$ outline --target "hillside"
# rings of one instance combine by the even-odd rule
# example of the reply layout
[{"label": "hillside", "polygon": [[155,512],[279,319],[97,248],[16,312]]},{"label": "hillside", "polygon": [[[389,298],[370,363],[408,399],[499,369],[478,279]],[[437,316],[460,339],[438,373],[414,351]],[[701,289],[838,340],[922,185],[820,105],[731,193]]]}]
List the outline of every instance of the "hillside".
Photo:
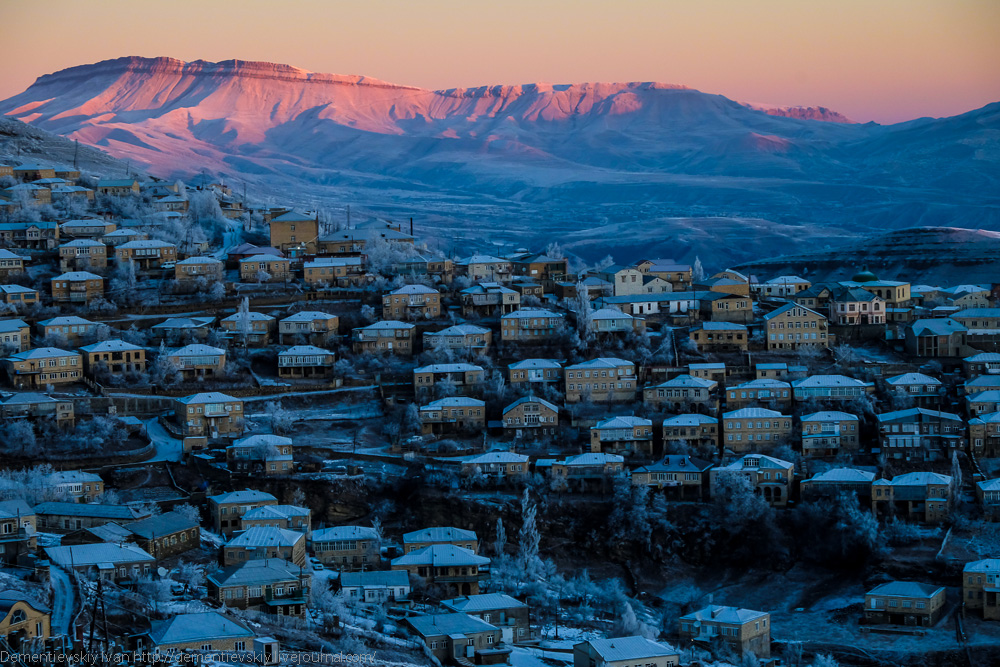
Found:
[{"label": "hillside", "polygon": [[25,123],[7,118],[0,118],[0,163],[8,164],[17,163],[40,163],[72,166],[75,162],[82,172],[88,172],[111,178],[141,171],[121,160],[83,143],[78,144],[71,140],[36,128]]},{"label": "hillside", "polygon": [[[765,113],[729,99],[680,86],[655,83],[534,84],[431,91],[355,76],[319,74],[284,65],[235,61],[212,63],[131,57],[76,67],[41,77],[26,92],[0,103],[0,113],[99,147],[163,177],[186,177],[202,171],[253,184],[257,190],[306,199],[328,207],[360,204],[377,216],[414,216],[427,233],[462,234],[471,225],[491,231],[496,241],[520,245],[563,239],[588,261],[614,251],[623,262],[651,244],[681,245],[679,259],[743,259],[839,242],[874,230],[927,225],[1000,229],[1000,104],[952,118],[919,120],[895,126],[820,121]],[[822,108],[783,113],[840,120]],[[608,228],[623,232],[607,238]]]}]

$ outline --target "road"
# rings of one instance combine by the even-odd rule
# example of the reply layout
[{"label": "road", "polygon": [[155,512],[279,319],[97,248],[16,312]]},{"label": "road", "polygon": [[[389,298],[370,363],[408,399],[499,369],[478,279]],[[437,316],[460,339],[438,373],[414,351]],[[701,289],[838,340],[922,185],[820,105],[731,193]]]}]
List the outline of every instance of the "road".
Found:
[{"label": "road", "polygon": [[73,613],[75,596],[73,586],[68,574],[58,566],[53,565],[50,569],[50,579],[53,592],[51,623],[53,635],[64,635],[68,637],[68,641],[72,642],[72,637],[69,631]]},{"label": "road", "polygon": [[183,442],[171,436],[159,422],[157,418],[151,418],[145,422],[146,432],[151,442],[156,447],[156,454],[146,462],[167,461],[177,462],[181,461],[183,452]]}]

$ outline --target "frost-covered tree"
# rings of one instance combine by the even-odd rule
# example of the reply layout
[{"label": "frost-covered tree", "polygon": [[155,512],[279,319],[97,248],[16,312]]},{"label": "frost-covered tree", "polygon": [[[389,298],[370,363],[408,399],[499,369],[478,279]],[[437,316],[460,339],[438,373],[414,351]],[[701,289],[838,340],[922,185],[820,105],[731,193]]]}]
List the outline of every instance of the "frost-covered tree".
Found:
[{"label": "frost-covered tree", "polygon": [[288,410],[284,408],[280,401],[269,401],[264,408],[268,416],[273,433],[280,435],[287,433],[291,430],[294,421],[292,413]]},{"label": "frost-covered tree", "polygon": [[704,280],[705,276],[705,272],[701,262],[700,257],[696,257],[694,263],[692,267],[692,277],[693,281],[698,282]]},{"label": "frost-covered tree", "polygon": [[244,297],[241,302],[237,312],[236,323],[236,329],[241,338],[243,346],[247,346],[249,336],[252,331],[252,323],[250,314],[249,297]]},{"label": "frost-covered tree", "polygon": [[522,523],[519,533],[519,545],[518,560],[522,571],[527,578],[532,580],[537,579],[541,564],[538,554],[539,554],[540,537],[537,525],[537,507],[530,497],[529,492],[525,488],[521,500],[521,511]]},{"label": "frost-covered tree", "polygon": [[501,558],[505,557],[505,552],[507,540],[506,532],[504,527],[502,518],[498,517],[496,521],[495,536],[493,547],[494,553],[496,557]]}]

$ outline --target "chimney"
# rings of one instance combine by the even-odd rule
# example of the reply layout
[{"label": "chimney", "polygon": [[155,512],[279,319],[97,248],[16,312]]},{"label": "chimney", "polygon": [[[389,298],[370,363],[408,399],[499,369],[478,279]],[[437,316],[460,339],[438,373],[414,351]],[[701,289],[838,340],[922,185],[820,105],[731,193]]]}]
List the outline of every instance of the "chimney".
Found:
[{"label": "chimney", "polygon": [[713,608],[711,611],[711,618],[715,619],[720,612],[721,612],[721,608]]}]

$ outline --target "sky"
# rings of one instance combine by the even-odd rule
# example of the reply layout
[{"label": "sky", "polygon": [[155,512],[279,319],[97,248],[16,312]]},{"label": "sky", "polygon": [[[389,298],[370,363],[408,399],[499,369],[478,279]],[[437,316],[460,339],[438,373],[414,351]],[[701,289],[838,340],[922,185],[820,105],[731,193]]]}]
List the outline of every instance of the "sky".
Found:
[{"label": "sky", "polygon": [[167,3],[138,0],[51,0],[36,2],[0,1],[0,39],[8,56],[0,73],[0,100],[21,92],[40,75],[68,67],[127,55],[168,56],[184,60],[257,60],[282,63],[318,72],[364,75],[396,83],[435,89],[538,82],[651,81],[679,84],[746,102],[780,105],[826,106],[855,120],[891,123],[920,117],[956,115],[1000,99],[1000,0],[840,0],[832,3],[807,0],[506,0],[502,2],[437,0],[282,0],[177,0]]}]

